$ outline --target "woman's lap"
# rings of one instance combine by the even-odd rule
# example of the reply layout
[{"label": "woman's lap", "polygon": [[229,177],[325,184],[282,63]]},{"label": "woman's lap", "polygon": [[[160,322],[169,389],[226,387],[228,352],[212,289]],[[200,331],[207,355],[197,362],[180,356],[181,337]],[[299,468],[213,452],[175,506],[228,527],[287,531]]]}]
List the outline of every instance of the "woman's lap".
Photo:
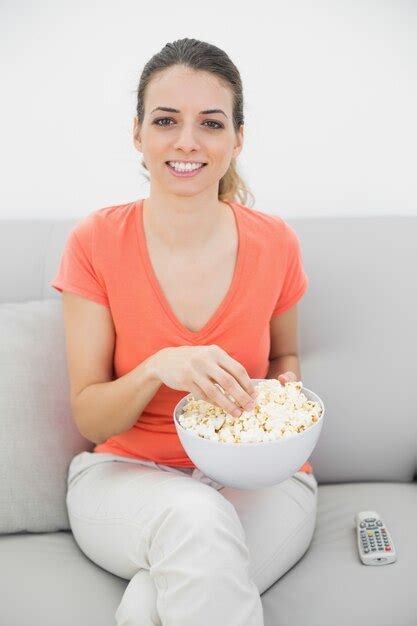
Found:
[{"label": "woman's lap", "polygon": [[314,532],[317,504],[317,483],[314,475],[298,472],[289,479],[275,486],[254,490],[239,490],[214,483],[200,472],[167,467],[151,463],[147,465],[125,457],[85,452],[74,457],[68,476],[67,508],[74,537],[82,551],[99,566],[129,581],[139,569],[150,569],[150,548],[155,539],[155,529],[169,511],[179,508],[202,527],[201,541],[204,542],[204,515],[227,514],[232,520],[234,530],[239,538],[243,537],[248,550],[249,574],[261,594],[300,559],[309,547]]},{"label": "woman's lap", "polygon": [[314,476],[298,471],[294,476],[279,484],[266,488],[254,490],[238,490],[225,487],[219,492],[232,503],[237,513],[243,528],[250,555],[250,574],[261,594],[283,575],[303,556],[311,542],[315,528],[317,508],[317,482]]}]

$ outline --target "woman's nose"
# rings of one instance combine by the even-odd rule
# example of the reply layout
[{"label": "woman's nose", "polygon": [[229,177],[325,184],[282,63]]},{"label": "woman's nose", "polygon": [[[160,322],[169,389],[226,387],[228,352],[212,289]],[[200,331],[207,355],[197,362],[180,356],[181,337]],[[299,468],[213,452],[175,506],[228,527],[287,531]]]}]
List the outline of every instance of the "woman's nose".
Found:
[{"label": "woman's nose", "polygon": [[199,144],[196,138],[195,133],[195,129],[188,126],[184,126],[180,131],[178,136],[174,144],[174,148],[180,148],[188,150],[193,149],[199,149]]}]

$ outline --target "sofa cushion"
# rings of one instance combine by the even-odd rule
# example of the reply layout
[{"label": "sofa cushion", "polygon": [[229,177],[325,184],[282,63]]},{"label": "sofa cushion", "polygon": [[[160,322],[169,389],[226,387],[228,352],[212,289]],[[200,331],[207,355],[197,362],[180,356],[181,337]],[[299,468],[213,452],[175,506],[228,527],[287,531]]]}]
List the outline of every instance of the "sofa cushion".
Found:
[{"label": "sofa cushion", "polygon": [[[417,598],[415,591],[415,557],[417,553],[417,537],[414,531],[417,514],[417,483],[401,483],[364,482],[319,486],[316,530],[309,548],[291,568],[261,596],[266,626],[416,626]],[[83,553],[69,531],[39,535],[19,535],[0,538],[2,565],[0,572],[0,588],[7,601],[0,603],[0,623],[9,626],[49,626],[57,623],[61,626],[112,626],[116,623],[114,615],[129,582],[98,566]],[[396,562],[382,567],[363,566],[357,553],[354,517],[356,513],[370,507],[382,515],[391,533],[398,555]]]},{"label": "sofa cushion", "polygon": [[61,301],[53,299],[0,304],[0,406],[1,426],[0,449],[0,533],[37,532],[51,532],[70,529],[66,506],[67,473],[70,461],[79,451],[92,449],[94,444],[81,436],[74,422],[70,405],[69,380],[66,360],[65,335]]}]

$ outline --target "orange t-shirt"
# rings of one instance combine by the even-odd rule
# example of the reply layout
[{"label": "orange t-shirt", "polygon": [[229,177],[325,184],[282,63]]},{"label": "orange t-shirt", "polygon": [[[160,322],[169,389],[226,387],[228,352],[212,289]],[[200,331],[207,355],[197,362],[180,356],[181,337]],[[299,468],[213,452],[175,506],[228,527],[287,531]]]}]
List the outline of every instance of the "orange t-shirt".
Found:
[{"label": "orange t-shirt", "polygon": [[[223,301],[201,330],[194,332],[184,327],[173,313],[154,273],[147,247],[143,224],[143,198],[129,203],[95,210],[77,222],[69,234],[52,288],[72,292],[110,308],[115,330],[114,370],[116,378],[123,376],[151,355],[168,346],[216,344],[243,365],[251,378],[265,378],[269,368],[270,332],[269,324],[272,316],[283,313],[301,299],[308,286],[308,278],[303,269],[300,243],[295,231],[281,218],[263,213],[236,202],[227,202],[234,212],[239,234],[238,254],[232,282]],[[173,408],[189,392],[174,390],[163,383],[131,428],[95,446],[93,452],[107,452],[178,467],[195,467],[182,446],[173,421]],[[313,472],[311,464],[307,461],[299,470]]]}]

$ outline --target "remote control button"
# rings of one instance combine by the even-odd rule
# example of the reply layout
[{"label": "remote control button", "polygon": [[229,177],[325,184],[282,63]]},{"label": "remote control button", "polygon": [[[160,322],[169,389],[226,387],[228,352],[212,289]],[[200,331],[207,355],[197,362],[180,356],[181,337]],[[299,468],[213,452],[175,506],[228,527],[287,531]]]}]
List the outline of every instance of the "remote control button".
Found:
[{"label": "remote control button", "polygon": [[366,526],[365,522],[361,522],[360,525],[361,529],[362,528]]},{"label": "remote control button", "polygon": [[364,551],[365,553],[369,553],[369,549],[367,548],[365,548]]},{"label": "remote control button", "polygon": [[382,521],[378,520],[377,523],[378,526],[382,526],[383,525]]},{"label": "remote control button", "polygon": [[365,518],[365,520],[363,521],[368,522],[372,522],[376,521],[376,518]]},{"label": "remote control button", "polygon": [[391,547],[387,546],[385,547],[385,551],[391,551]]}]

